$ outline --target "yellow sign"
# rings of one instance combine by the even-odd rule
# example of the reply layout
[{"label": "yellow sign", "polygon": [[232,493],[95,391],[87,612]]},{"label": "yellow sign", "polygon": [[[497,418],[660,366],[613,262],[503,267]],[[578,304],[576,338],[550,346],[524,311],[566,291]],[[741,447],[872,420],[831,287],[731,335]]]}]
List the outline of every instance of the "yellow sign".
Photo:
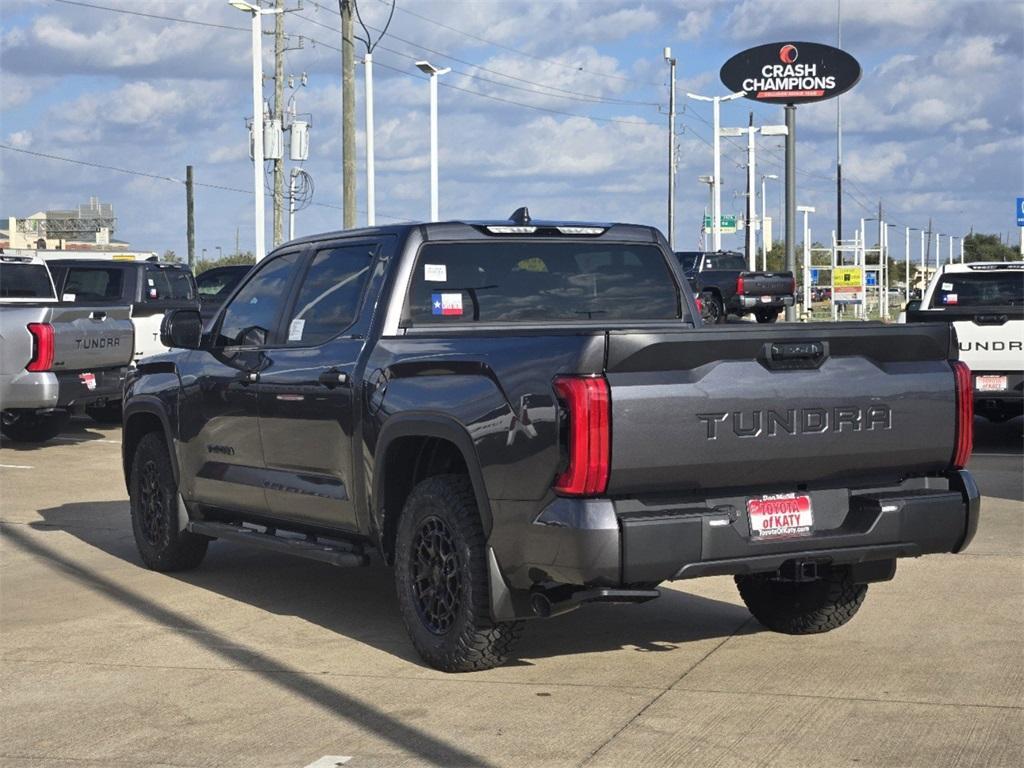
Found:
[{"label": "yellow sign", "polygon": [[834,286],[839,287],[859,288],[864,286],[864,273],[862,267],[836,267],[833,271],[833,282]]}]

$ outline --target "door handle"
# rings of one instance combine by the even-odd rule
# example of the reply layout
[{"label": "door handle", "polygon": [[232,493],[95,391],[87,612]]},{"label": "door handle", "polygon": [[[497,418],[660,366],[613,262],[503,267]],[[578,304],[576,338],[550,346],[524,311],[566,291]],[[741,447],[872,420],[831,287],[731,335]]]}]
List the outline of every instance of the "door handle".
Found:
[{"label": "door handle", "polygon": [[322,371],[318,378],[318,382],[322,385],[331,388],[338,386],[347,386],[349,382],[349,378],[347,373],[333,369]]}]

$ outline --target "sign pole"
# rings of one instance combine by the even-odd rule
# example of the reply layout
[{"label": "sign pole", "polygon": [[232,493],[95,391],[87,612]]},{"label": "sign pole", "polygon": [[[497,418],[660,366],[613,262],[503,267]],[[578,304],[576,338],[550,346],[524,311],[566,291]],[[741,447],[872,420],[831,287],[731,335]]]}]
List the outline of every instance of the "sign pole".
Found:
[{"label": "sign pole", "polygon": [[[795,234],[796,204],[796,106],[788,103],[785,107],[785,122],[787,129],[785,152],[785,204],[786,208],[785,235],[786,269],[796,275]],[[785,312],[786,320],[791,322],[796,320],[796,313],[795,306],[787,306]]]}]

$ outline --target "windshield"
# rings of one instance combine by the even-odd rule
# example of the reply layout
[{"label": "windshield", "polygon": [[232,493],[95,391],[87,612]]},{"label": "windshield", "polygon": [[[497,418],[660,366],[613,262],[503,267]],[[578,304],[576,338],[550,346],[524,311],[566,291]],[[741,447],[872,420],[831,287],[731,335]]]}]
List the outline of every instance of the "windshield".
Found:
[{"label": "windshield", "polygon": [[49,274],[46,267],[42,264],[0,262],[0,298],[7,299],[36,299],[45,300],[54,299],[54,293]]},{"label": "windshield", "polygon": [[942,274],[931,301],[931,308],[958,307],[978,308],[1008,306],[1024,307],[1024,270],[1009,270],[1005,271],[983,271]]},{"label": "windshield", "polygon": [[476,321],[493,323],[606,320],[667,320],[680,318],[680,304],[676,287],[661,249],[651,245],[567,242],[486,242],[430,244],[423,247],[416,266],[410,293],[407,317],[415,325]]}]

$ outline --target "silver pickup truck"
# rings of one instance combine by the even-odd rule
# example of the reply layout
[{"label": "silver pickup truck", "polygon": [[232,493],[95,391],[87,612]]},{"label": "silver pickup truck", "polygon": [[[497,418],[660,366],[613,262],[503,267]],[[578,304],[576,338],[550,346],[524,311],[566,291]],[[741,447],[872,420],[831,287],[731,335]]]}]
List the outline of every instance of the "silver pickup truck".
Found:
[{"label": "silver pickup truck", "polygon": [[58,304],[49,269],[39,257],[0,255],[0,429],[5,437],[18,442],[46,441],[59,433],[73,410],[102,407],[120,401],[123,373],[133,356],[133,330],[128,307],[100,307]]}]

